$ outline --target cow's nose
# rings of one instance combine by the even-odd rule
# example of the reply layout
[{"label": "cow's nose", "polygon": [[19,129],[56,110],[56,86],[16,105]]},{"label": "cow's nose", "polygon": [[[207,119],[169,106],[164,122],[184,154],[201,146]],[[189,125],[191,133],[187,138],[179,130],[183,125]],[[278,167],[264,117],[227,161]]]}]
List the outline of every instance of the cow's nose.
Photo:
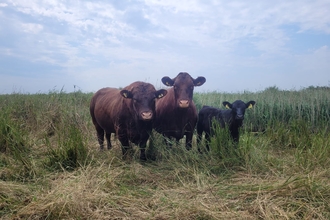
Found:
[{"label": "cow's nose", "polygon": [[236,118],[239,119],[244,119],[244,115],[242,114],[237,114]]},{"label": "cow's nose", "polygon": [[180,99],[179,104],[181,108],[185,108],[189,107],[189,101],[187,100],[181,100]]},{"label": "cow's nose", "polygon": [[146,112],[142,112],[141,115],[144,120],[148,120],[152,119],[153,114],[151,113],[153,112],[148,112],[150,111]]}]

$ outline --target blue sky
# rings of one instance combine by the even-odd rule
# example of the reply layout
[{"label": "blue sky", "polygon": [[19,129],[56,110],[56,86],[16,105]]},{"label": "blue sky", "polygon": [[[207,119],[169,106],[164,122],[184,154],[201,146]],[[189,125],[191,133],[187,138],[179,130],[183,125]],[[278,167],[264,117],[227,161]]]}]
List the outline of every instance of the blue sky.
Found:
[{"label": "blue sky", "polygon": [[94,92],[103,87],[123,87],[134,81],[144,81],[154,84],[156,88],[164,88],[160,81],[163,76],[175,77],[181,70],[190,73],[193,77],[202,76],[206,77],[206,83],[194,91],[205,92],[213,91],[226,92],[259,91],[271,86],[276,86],[280,89],[296,90],[310,86],[330,86],[330,0],[279,0],[275,1],[253,0],[249,1],[241,0],[232,1],[212,0],[146,0],[74,1],[2,0],[0,5],[0,93],[45,93],[62,90],[69,92],[79,89],[84,92]]}]

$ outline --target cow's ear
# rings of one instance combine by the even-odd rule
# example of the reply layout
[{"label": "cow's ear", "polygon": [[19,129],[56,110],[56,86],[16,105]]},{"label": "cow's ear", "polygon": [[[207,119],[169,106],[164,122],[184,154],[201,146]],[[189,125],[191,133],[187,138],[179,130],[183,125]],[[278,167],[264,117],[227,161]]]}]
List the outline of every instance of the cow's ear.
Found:
[{"label": "cow's ear", "polygon": [[121,90],[120,93],[124,98],[129,98],[130,100],[133,96],[132,92],[131,92],[127,90]]},{"label": "cow's ear", "polygon": [[251,108],[255,105],[255,101],[250,101],[246,104],[247,108]]},{"label": "cow's ear", "polygon": [[231,109],[232,108],[232,104],[227,101],[224,101],[223,104],[226,108]]},{"label": "cow's ear", "polygon": [[162,78],[162,81],[164,85],[169,86],[173,86],[174,82],[172,79],[166,76]]},{"label": "cow's ear", "polygon": [[158,98],[158,99],[162,98],[167,94],[167,90],[163,89],[159,89],[161,90],[156,91],[156,98]]},{"label": "cow's ear", "polygon": [[206,81],[206,78],[204,77],[199,77],[195,79],[194,79],[193,83],[194,81],[194,86],[199,86],[203,85]]}]

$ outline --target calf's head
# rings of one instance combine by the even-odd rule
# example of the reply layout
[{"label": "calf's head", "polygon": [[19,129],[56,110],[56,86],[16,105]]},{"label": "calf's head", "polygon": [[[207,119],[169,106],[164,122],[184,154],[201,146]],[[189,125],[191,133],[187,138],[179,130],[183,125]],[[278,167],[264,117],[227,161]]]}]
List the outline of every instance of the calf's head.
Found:
[{"label": "calf's head", "polygon": [[232,104],[226,101],[223,102],[223,105],[227,108],[231,109],[232,111],[232,113],[236,120],[243,120],[244,118],[245,111],[247,108],[251,108],[255,105],[255,101],[250,101],[246,103],[240,100],[236,100],[236,101],[232,103]]},{"label": "calf's head", "polygon": [[180,72],[176,77],[172,79],[166,76],[162,78],[162,81],[164,85],[173,87],[176,104],[181,108],[188,108],[190,104],[192,101],[193,95],[193,91],[195,86],[200,86],[204,84],[206,80],[205,77],[198,77],[195,79],[191,77],[188,73],[184,72]]},{"label": "calf's head", "polygon": [[155,99],[159,99],[163,97],[167,94],[167,90],[161,89],[156,91],[153,85],[152,85],[148,83],[141,83],[134,86],[128,90],[129,89],[124,89],[120,91],[120,93],[124,98],[129,100],[129,109],[138,120],[148,121],[154,118],[155,108]]}]

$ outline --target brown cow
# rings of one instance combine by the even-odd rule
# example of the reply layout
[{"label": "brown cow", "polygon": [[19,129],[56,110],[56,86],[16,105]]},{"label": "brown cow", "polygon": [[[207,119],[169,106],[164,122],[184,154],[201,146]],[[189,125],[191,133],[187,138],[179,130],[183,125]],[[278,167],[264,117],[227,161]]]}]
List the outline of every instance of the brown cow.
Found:
[{"label": "brown cow", "polygon": [[197,111],[195,105],[193,101],[193,94],[194,86],[200,86],[204,84],[206,80],[204,77],[200,77],[193,79],[188,73],[184,72],[180,72],[175,78],[171,79],[167,76],[162,78],[163,84],[173,87],[167,90],[167,96],[162,99],[156,101],[156,117],[154,125],[155,130],[160,133],[165,137],[170,138],[172,137],[176,139],[177,143],[181,139],[186,135],[186,148],[189,150],[192,146],[192,138],[194,129],[197,122]]},{"label": "brown cow", "polygon": [[108,150],[112,147],[110,140],[111,134],[115,133],[121,144],[124,157],[126,156],[129,145],[129,141],[139,146],[141,150],[140,155],[140,160],[146,160],[145,149],[147,141],[152,130],[152,122],[155,117],[155,100],[164,97],[167,93],[167,91],[163,89],[156,91],[153,85],[143,82],[135,82],[121,90],[113,88],[105,88],[101,89],[95,93],[91,100],[90,107],[90,113],[97,132],[98,142],[102,151],[105,133],[106,137]]}]

